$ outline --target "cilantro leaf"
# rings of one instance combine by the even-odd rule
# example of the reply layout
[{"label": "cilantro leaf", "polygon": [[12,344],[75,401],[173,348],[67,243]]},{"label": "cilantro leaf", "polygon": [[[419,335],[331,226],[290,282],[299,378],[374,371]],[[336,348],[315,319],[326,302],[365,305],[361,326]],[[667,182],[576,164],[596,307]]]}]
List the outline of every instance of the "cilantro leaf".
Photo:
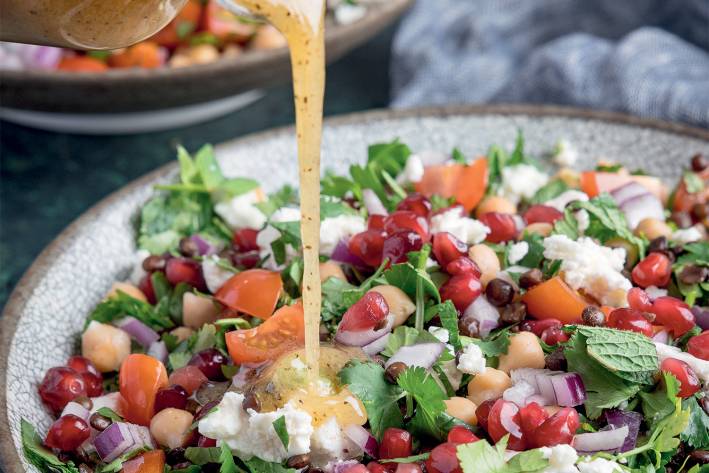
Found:
[{"label": "cilantro leaf", "polygon": [[684,246],[685,253],[678,257],[677,264],[693,264],[703,266],[709,266],[709,241],[702,241],[698,242],[690,243]]},{"label": "cilantro leaf", "polygon": [[357,211],[345,202],[338,199],[328,198],[325,196],[321,196],[320,207],[320,212],[321,220],[336,217],[342,215],[357,215]]},{"label": "cilantro leaf", "polygon": [[459,445],[457,447],[457,456],[460,462],[461,467],[464,473],[503,473],[506,468],[506,464],[504,456],[504,446],[502,449],[493,447],[485,440]]},{"label": "cilantro leaf", "polygon": [[261,202],[254,204],[265,216],[269,217],[279,209],[286,206],[298,204],[298,198],[297,191],[292,187],[288,185],[285,185],[277,191],[269,195],[267,200],[265,202]]},{"label": "cilantro leaf", "polygon": [[448,300],[434,307],[437,307],[437,313],[441,321],[441,326],[447,330],[449,335],[449,342],[457,352],[462,349],[462,344],[460,338],[458,322],[458,314],[452,301]]},{"label": "cilantro leaf", "polygon": [[412,298],[416,298],[416,287],[419,282],[422,283],[424,291],[438,303],[441,303],[440,295],[438,289],[428,273],[425,269],[419,269],[415,267],[410,263],[400,263],[392,265],[389,269],[385,271],[383,275],[389,284],[399,287]]},{"label": "cilantro leaf", "polygon": [[604,244],[608,241],[616,238],[620,238],[636,246],[641,258],[645,252],[645,240],[634,235],[632,231],[628,226],[625,216],[613,198],[608,193],[603,193],[587,202],[575,202],[569,206],[576,210],[583,209],[589,213],[589,227],[585,230],[585,235],[595,238]]},{"label": "cilantro leaf", "polygon": [[22,447],[26,460],[40,471],[54,473],[79,473],[78,469],[72,461],[65,463],[59,460],[55,454],[50,450],[43,446],[42,440],[31,424],[24,419],[21,419],[21,429]]},{"label": "cilantro leaf", "polygon": [[529,247],[527,254],[516,264],[522,266],[529,268],[538,268],[544,259],[543,253],[544,253],[543,237],[541,235],[534,233],[524,233],[522,240],[528,243]]},{"label": "cilantro leaf", "polygon": [[663,372],[663,388],[659,388],[650,393],[640,392],[639,394],[646,423],[651,426],[658,421],[668,416],[674,411],[676,398],[679,391],[679,382],[674,376],[666,372]]},{"label": "cilantro leaf", "polygon": [[687,426],[680,436],[681,440],[691,446],[697,449],[705,449],[709,447],[709,417],[699,404],[696,398],[692,397],[682,401],[683,409],[688,409],[690,414],[689,421]]},{"label": "cilantro leaf", "polygon": [[566,206],[563,217],[554,223],[553,234],[559,234],[564,235],[575,241],[580,235],[578,228],[578,222],[570,206]]},{"label": "cilantro leaf", "polygon": [[482,339],[470,338],[466,338],[467,343],[473,343],[479,346],[481,350],[486,357],[498,357],[503,354],[506,354],[510,343],[510,333],[509,328],[505,328],[492,333],[487,337]]},{"label": "cilantro leaf", "polygon": [[134,298],[118,290],[117,295],[107,299],[100,303],[92,312],[86,320],[85,327],[89,325],[91,321],[95,321],[103,323],[109,323],[128,315],[134,317],[143,323],[156,330],[161,330],[174,327],[174,324],[166,310],[162,311],[146,302]]},{"label": "cilantro leaf", "polygon": [[185,451],[184,455],[187,460],[197,465],[204,465],[210,463],[220,463],[221,449],[220,447],[188,447]]},{"label": "cilantro leaf", "polygon": [[535,193],[530,202],[532,204],[542,204],[560,195],[564,192],[569,189],[568,185],[561,179],[552,179]]},{"label": "cilantro leaf", "polygon": [[281,416],[273,422],[273,426],[276,433],[283,445],[286,450],[288,449],[289,441],[289,434],[287,430],[285,416]]},{"label": "cilantro leaf", "polygon": [[402,325],[394,329],[387,341],[387,344],[385,348],[381,353],[383,356],[390,357],[401,347],[430,342],[437,343],[441,343],[438,339],[428,331],[415,329],[417,328]]},{"label": "cilantro leaf", "polygon": [[399,386],[387,383],[384,376],[384,368],[377,363],[354,360],[344,367],[338,375],[342,384],[347,385],[349,390],[364,404],[372,433],[377,439],[381,439],[383,433],[387,427],[403,427],[403,417],[398,405],[398,400],[402,398],[404,394]]},{"label": "cilantro leaf", "polygon": [[222,443],[220,448],[220,452],[219,461],[221,464],[219,472],[222,473],[239,473],[239,470],[236,465],[232,452],[230,448],[226,443]]}]

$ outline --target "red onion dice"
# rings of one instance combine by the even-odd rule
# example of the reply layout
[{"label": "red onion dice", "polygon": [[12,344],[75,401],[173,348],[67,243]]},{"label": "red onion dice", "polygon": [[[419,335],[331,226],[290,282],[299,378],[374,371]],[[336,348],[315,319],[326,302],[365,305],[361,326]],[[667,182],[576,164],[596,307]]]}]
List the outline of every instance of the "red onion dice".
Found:
[{"label": "red onion dice", "polygon": [[361,426],[356,424],[350,424],[345,426],[343,430],[346,435],[355,443],[368,455],[375,459],[378,458],[378,454],[379,446],[377,441],[368,430]]},{"label": "red onion dice", "polygon": [[146,348],[147,348],[154,342],[158,341],[160,337],[154,330],[132,316],[127,316],[117,321],[116,326],[126,332],[141,345]]},{"label": "red onion dice", "polygon": [[598,452],[617,452],[623,447],[625,440],[629,432],[629,427],[626,425],[620,428],[605,430],[595,432],[579,434],[575,435],[572,442],[572,446],[580,453],[585,453],[590,454]]},{"label": "red onion dice", "polygon": [[421,367],[427,369],[431,368],[436,362],[445,348],[445,344],[438,342],[430,342],[400,347],[387,361],[385,365],[387,368],[392,364],[396,362],[401,362],[410,367]]}]

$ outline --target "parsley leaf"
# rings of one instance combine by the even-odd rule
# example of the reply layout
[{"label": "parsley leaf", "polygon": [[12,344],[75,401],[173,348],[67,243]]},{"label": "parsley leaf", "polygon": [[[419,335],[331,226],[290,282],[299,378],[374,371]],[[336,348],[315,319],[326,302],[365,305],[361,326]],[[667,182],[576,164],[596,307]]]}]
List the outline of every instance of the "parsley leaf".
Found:
[{"label": "parsley leaf", "polygon": [[419,269],[415,267],[410,263],[401,263],[392,265],[389,269],[385,271],[383,275],[389,284],[396,286],[401,289],[411,297],[416,298],[416,285],[421,282],[424,290],[429,296],[435,299],[437,303],[441,302],[439,291],[429,274],[425,269]]},{"label": "parsley leaf", "polygon": [[265,202],[261,202],[254,204],[265,216],[269,217],[279,209],[286,206],[298,204],[298,197],[297,192],[293,187],[286,185],[277,191],[269,195],[267,200]]},{"label": "parsley leaf", "polygon": [[399,386],[387,383],[384,376],[384,368],[379,364],[372,362],[363,362],[354,359],[344,367],[338,375],[342,384],[347,385],[349,390],[364,404],[372,433],[377,439],[381,439],[383,433],[387,427],[403,427],[403,417],[398,405],[398,400],[402,398],[404,394]]},{"label": "parsley leaf", "polygon": [[645,250],[645,240],[634,235],[632,231],[628,226],[625,216],[613,198],[609,194],[603,193],[587,202],[578,202],[573,203],[569,206],[575,210],[582,209],[586,210],[589,214],[589,227],[585,230],[585,235],[595,238],[604,244],[608,241],[616,238],[620,238],[636,246],[638,250],[640,257],[643,257]]},{"label": "parsley leaf", "polygon": [[441,326],[447,330],[449,335],[449,342],[457,352],[462,349],[462,344],[460,338],[458,322],[458,314],[451,300],[444,301],[444,303],[434,306],[441,321]]},{"label": "parsley leaf", "polygon": [[569,189],[568,185],[561,179],[553,179],[538,190],[530,200],[530,204],[542,204],[560,195],[564,192]]},{"label": "parsley leaf", "polygon": [[188,447],[185,451],[184,455],[187,460],[197,465],[204,465],[210,463],[220,463],[221,448],[217,447]]},{"label": "parsley leaf", "polygon": [[24,419],[21,419],[21,430],[22,446],[26,460],[40,471],[54,473],[79,473],[78,469],[72,461],[65,463],[59,460],[55,454],[50,450],[43,446],[42,440],[31,424]]},{"label": "parsley leaf", "polygon": [[281,416],[273,422],[273,426],[276,433],[283,445],[286,450],[288,449],[289,441],[289,434],[287,430],[285,416]]},{"label": "parsley leaf", "polygon": [[[253,457],[249,460],[244,462],[251,472],[252,473],[295,473],[296,470],[289,468],[285,467],[279,463],[273,463],[264,461],[257,457]],[[227,473],[225,472],[220,470],[220,473]]]},{"label": "parsley leaf", "polygon": [[544,259],[543,253],[544,253],[543,237],[536,233],[527,233],[525,232],[521,241],[527,242],[529,246],[527,254],[517,263],[517,265],[529,268],[538,268]]},{"label": "parsley leaf", "polygon": [[684,409],[688,409],[690,414],[689,418],[689,422],[687,426],[680,436],[682,441],[697,449],[705,449],[709,447],[709,417],[699,404],[696,398],[692,397],[684,400],[682,403]]},{"label": "parsley leaf", "polygon": [[549,465],[549,461],[545,459],[541,450],[537,449],[518,453],[507,462],[505,460],[505,452],[508,436],[504,436],[494,448],[485,440],[459,445],[457,449],[457,455],[464,473],[512,473],[535,472],[543,470]]},{"label": "parsley leaf", "polygon": [[101,302],[92,312],[86,320],[85,327],[89,325],[91,321],[95,321],[103,323],[109,323],[128,315],[134,317],[143,323],[156,330],[161,330],[174,327],[174,324],[167,312],[167,305],[163,311],[159,310],[158,306],[152,306],[148,303],[134,298],[118,290],[117,295]]},{"label": "parsley leaf", "polygon": [[222,443],[220,449],[220,453],[219,460],[221,464],[219,472],[222,473],[239,473],[239,469],[237,469],[232,452],[230,448],[226,443]]},{"label": "parsley leaf", "polygon": [[663,372],[663,388],[659,388],[650,393],[642,392],[639,394],[646,423],[651,426],[656,422],[668,416],[674,411],[676,398],[679,391],[679,382],[674,376],[666,372]]},{"label": "parsley leaf", "polygon": [[503,354],[507,353],[510,342],[510,328],[505,328],[494,332],[482,339],[472,338],[465,338],[469,342],[464,344],[473,343],[479,346],[481,350],[486,357],[498,357]]}]

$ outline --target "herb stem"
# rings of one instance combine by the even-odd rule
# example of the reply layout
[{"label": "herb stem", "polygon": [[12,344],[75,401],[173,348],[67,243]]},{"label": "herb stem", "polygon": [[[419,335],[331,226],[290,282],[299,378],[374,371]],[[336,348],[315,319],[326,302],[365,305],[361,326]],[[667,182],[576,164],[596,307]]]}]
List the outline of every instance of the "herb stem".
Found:
[{"label": "herb stem", "polygon": [[[416,280],[416,302],[415,325],[416,330],[423,330],[424,326],[424,312],[425,304],[424,297],[423,280],[419,275]],[[416,268],[417,271],[425,271],[426,263],[431,250],[431,246],[427,244],[421,249],[417,263]]]}]

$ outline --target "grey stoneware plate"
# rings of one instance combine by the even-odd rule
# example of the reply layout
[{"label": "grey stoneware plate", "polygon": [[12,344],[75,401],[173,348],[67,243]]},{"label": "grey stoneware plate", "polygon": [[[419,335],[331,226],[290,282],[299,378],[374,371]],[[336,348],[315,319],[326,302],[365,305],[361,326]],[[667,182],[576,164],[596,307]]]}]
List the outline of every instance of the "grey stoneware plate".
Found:
[{"label": "grey stoneware plate", "polygon": [[[0,373],[0,465],[9,473],[18,473],[28,468],[21,455],[19,428],[21,418],[25,418],[45,433],[52,420],[41,404],[36,388],[48,368],[63,364],[74,351],[86,315],[101,299],[113,282],[126,277],[134,260],[135,218],[139,208],[151,195],[153,185],[176,177],[177,165],[169,164],[134,182],[103,200],[68,227],[37,259],[14,290],[1,318]],[[512,147],[517,129],[523,130],[529,151],[539,157],[548,152],[559,138],[569,140],[579,151],[578,168],[591,168],[599,157],[615,160],[674,181],[695,152],[709,153],[709,132],[669,123],[643,120],[618,114],[536,106],[470,107],[397,111],[377,111],[327,119],[323,140],[322,167],[345,173],[350,164],[365,161],[367,144],[399,138],[416,150],[451,150],[455,145],[469,156],[481,155],[492,142]],[[287,183],[297,186],[296,151],[293,128],[285,128],[254,135],[217,146],[219,160],[226,174],[258,178],[269,191]]]},{"label": "grey stoneware plate", "polygon": [[[79,114],[110,114],[170,109],[219,100],[262,87],[290,81],[290,64],[286,47],[272,50],[251,52],[235,59],[222,59],[209,64],[181,68],[137,69],[114,70],[103,73],[71,73],[55,71],[0,71],[0,102],[4,107],[15,110]],[[374,36],[397,19],[413,4],[413,0],[388,0],[368,5],[366,16],[348,25],[331,25],[326,32],[326,45],[327,59],[330,63]]]}]

